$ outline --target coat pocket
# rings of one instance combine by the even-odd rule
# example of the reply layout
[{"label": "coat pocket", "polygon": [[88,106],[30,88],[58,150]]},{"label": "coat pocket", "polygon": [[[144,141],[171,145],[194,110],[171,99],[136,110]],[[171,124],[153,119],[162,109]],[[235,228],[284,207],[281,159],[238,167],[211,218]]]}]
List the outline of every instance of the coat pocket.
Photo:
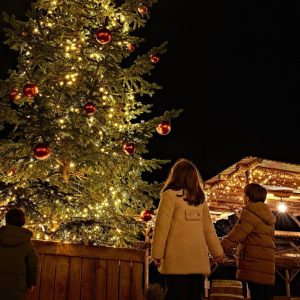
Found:
[{"label": "coat pocket", "polygon": [[185,212],[185,219],[188,221],[200,221],[202,218],[201,211],[197,209],[186,209]]}]

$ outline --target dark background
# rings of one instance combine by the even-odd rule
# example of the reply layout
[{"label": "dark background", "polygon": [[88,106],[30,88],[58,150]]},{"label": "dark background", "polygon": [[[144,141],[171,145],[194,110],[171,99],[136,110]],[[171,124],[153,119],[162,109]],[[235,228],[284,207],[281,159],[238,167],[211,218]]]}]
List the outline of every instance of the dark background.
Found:
[{"label": "dark background", "polygon": [[[199,168],[204,179],[208,179],[246,156],[252,156],[298,164],[300,163],[299,105],[300,35],[300,7],[297,0],[293,1],[252,1],[192,1],[186,2],[170,0],[161,0],[151,8],[149,21],[144,29],[138,33],[146,39],[143,48],[148,49],[168,40],[168,50],[157,64],[150,79],[163,87],[151,100],[154,105],[153,115],[175,108],[181,108],[185,111],[177,118],[173,120],[171,133],[166,136],[156,135],[149,145],[149,157],[171,159],[172,164],[178,157],[185,157],[194,161]],[[30,0],[1,1],[0,8],[10,14],[14,13],[19,19],[24,19],[24,13],[30,6]],[[7,69],[15,67],[17,55],[1,42],[1,78],[5,78]],[[166,178],[170,164],[152,175],[159,180]]]}]

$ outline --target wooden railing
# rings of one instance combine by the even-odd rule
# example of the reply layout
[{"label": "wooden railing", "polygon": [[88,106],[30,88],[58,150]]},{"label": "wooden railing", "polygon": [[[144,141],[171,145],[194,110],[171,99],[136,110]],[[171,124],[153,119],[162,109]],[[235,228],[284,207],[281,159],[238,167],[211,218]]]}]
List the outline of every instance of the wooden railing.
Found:
[{"label": "wooden railing", "polygon": [[56,242],[38,241],[33,242],[39,254],[40,261],[39,276],[38,284],[31,295],[26,298],[26,300],[143,300],[143,291],[148,285],[148,254],[146,250],[138,249],[88,246],[73,244],[64,244]]}]

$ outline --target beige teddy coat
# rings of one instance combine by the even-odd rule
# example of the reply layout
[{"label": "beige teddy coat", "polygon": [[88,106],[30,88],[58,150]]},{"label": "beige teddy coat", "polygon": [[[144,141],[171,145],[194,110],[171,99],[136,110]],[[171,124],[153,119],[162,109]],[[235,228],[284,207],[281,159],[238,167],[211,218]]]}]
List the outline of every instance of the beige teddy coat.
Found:
[{"label": "beige teddy coat", "polygon": [[161,259],[161,265],[158,271],[163,274],[210,274],[209,252],[214,257],[223,256],[223,250],[218,238],[206,203],[196,206],[189,205],[183,198],[182,194],[182,190],[176,191],[168,189],[162,193],[159,205],[154,228],[151,251],[151,257],[154,259]]}]

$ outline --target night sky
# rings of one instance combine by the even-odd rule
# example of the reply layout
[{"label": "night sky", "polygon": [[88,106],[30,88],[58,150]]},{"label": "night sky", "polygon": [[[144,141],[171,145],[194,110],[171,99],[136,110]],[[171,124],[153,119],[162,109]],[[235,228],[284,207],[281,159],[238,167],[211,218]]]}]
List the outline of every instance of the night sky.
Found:
[{"label": "night sky", "polygon": [[[267,159],[300,164],[300,109],[296,108],[300,99],[299,85],[300,77],[300,6],[299,1],[263,1],[193,1],[189,2],[162,0],[157,2],[150,11],[150,19],[146,27],[138,33],[146,39],[143,47],[148,50],[168,40],[167,53],[162,56],[151,76],[151,80],[162,86],[162,90],[156,92],[151,101],[154,105],[153,115],[161,114],[166,110],[181,108],[185,111],[172,122],[172,132],[166,136],[156,135],[149,145],[149,157],[171,159],[172,163],[179,157],[189,158],[196,163],[204,179],[208,179],[246,156],[255,156]],[[29,0],[0,1],[1,10],[16,14],[17,18],[24,18],[24,13],[30,4]],[[1,78],[5,78],[7,69],[15,67],[16,54],[1,43]],[[170,164],[152,176],[160,180],[167,176]]]}]

